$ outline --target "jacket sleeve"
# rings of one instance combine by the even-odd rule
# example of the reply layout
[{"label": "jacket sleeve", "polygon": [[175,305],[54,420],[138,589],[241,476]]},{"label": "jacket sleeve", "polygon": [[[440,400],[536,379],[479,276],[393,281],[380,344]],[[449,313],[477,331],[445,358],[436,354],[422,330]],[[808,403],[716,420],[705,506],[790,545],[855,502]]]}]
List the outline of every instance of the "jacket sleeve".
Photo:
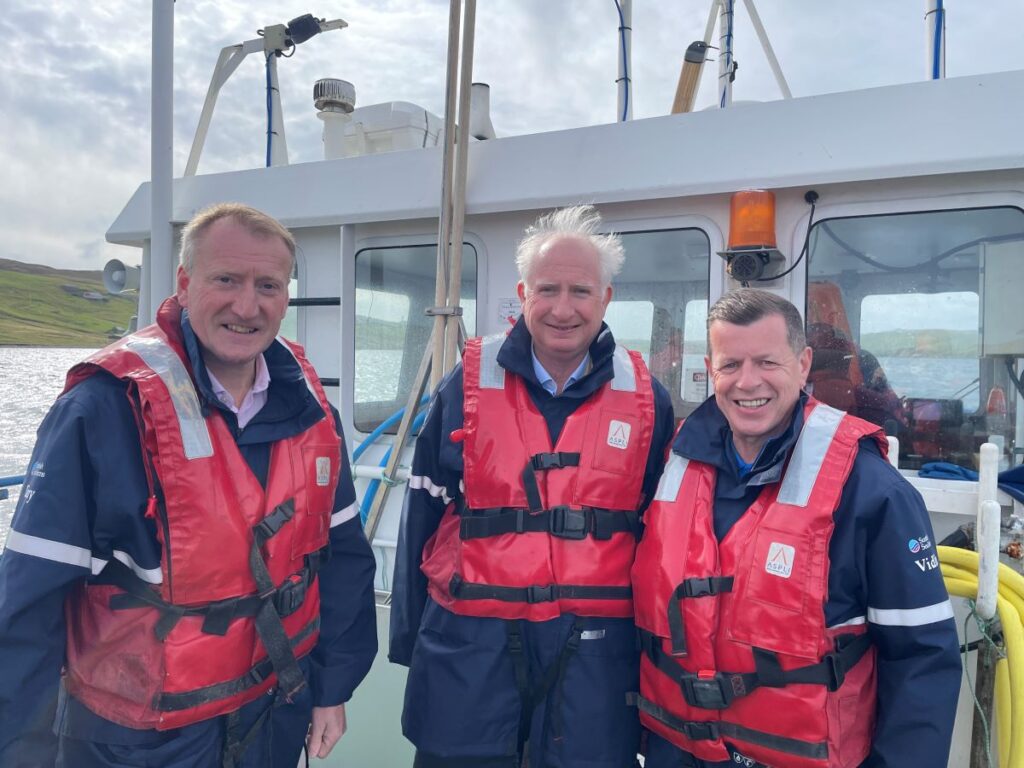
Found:
[{"label": "jacket sleeve", "polygon": [[[330,556],[319,572],[321,600],[321,628],[318,643],[312,654],[312,692],[314,706],[331,706],[348,701],[369,670],[377,651],[377,634],[374,590],[375,558],[364,533],[358,510],[346,444],[342,435],[340,473],[329,537]],[[340,425],[340,418],[335,410],[335,423]]]},{"label": "jacket sleeve", "polygon": [[911,765],[946,766],[958,699],[961,669],[957,632],[952,609],[938,564],[933,531],[921,496],[873,449],[866,449],[863,443],[837,513],[837,526],[829,549],[833,560],[827,618],[830,625],[853,620],[865,620],[877,651],[877,722],[871,753],[863,768],[894,768]]},{"label": "jacket sleeve", "polygon": [[398,538],[392,596],[389,652],[388,657],[391,662],[409,666],[427,596],[427,581],[420,568],[424,546],[437,529],[448,505],[458,496],[461,477],[461,445],[448,439],[452,431],[462,426],[462,388],[461,365],[457,367],[441,384],[431,400],[426,418],[416,443],[411,474],[404,500]]},{"label": "jacket sleeve", "polygon": [[64,661],[66,640],[63,607],[65,597],[74,585],[103,567],[114,553],[144,569],[159,566],[159,551],[151,528],[142,515],[148,491],[142,469],[137,429],[122,386],[112,379],[97,375],[58,399],[42,423],[0,563],[0,721],[0,765],[53,765],[56,749],[53,725],[61,667]]}]

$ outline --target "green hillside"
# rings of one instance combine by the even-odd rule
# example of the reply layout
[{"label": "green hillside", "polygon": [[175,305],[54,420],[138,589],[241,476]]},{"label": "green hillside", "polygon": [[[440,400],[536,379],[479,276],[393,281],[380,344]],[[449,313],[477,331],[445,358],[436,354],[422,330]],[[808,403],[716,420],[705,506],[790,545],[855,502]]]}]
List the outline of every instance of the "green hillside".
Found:
[{"label": "green hillside", "polygon": [[[87,347],[100,347],[109,342],[108,333],[114,328],[126,329],[136,310],[137,296],[114,296],[107,294],[103,287],[101,273],[97,271],[58,270],[47,267],[0,259],[0,345]],[[102,295],[105,301],[85,299],[80,292],[94,292]]]}]

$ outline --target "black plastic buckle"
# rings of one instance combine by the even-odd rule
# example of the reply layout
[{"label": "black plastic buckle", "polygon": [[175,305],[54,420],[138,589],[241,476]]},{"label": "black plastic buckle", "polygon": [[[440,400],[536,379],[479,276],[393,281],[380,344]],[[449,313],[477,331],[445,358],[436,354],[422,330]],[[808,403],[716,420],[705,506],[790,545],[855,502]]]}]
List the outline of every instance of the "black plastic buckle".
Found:
[{"label": "black plastic buckle", "polygon": [[257,540],[258,545],[262,546],[277,533],[278,527],[274,527],[269,521],[269,517],[262,520],[253,527],[255,536]]},{"label": "black plastic buckle", "polygon": [[717,740],[720,736],[718,724],[715,722],[688,721],[684,723],[682,730],[689,739],[694,740]]},{"label": "black plastic buckle", "polygon": [[826,687],[829,692],[835,692],[841,687],[845,679],[845,672],[838,653],[828,653],[823,657],[822,662],[825,666],[828,673],[829,679],[826,683]]},{"label": "black plastic buckle", "polygon": [[283,618],[292,614],[304,603],[307,591],[307,581],[299,576],[294,576],[280,586],[273,600],[278,615]]},{"label": "black plastic buckle", "polygon": [[698,597],[715,594],[711,582],[711,578],[688,578],[683,583],[683,591],[685,597]]},{"label": "black plastic buckle", "polygon": [[727,688],[724,677],[721,673],[715,673],[713,677],[703,678],[693,675],[686,675],[680,679],[683,696],[690,706],[705,709],[719,710],[727,708],[735,697],[731,685]]},{"label": "black plastic buckle", "polygon": [[572,509],[565,505],[549,508],[549,532],[554,536],[561,538],[573,540],[581,540],[586,537],[590,526],[586,510]]},{"label": "black plastic buckle", "polygon": [[550,453],[542,453],[536,454],[531,457],[531,463],[534,469],[540,471],[554,469],[559,469],[563,466],[560,453],[555,452]]},{"label": "black plastic buckle", "polygon": [[555,599],[553,585],[539,586],[535,586],[526,587],[527,593],[527,603],[532,604],[547,602],[551,602]]}]

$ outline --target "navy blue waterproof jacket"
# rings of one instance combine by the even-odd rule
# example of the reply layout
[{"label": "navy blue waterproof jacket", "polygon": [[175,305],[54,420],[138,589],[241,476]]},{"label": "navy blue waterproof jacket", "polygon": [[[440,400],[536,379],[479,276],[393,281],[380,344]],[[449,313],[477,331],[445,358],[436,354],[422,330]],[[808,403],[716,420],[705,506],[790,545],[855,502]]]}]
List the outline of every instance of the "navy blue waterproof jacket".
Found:
[{"label": "navy blue waterproof jacket", "polygon": [[[148,496],[138,429],[122,382],[101,371],[58,398],[41,425],[5,550],[0,557],[0,765],[53,765],[57,744],[53,733],[60,674],[65,652],[64,600],[72,585],[97,573],[114,557],[136,570],[159,571],[161,553],[153,523],[143,518]],[[343,438],[341,452],[343,459],[329,540],[331,556],[319,572],[322,603],[320,640],[305,666],[315,706],[331,706],[346,702],[369,669],[377,649],[373,585],[375,561],[355,510],[355,494]],[[194,333],[185,317],[182,328],[192,367],[199,379],[196,388],[203,407],[220,409],[254,475],[265,485],[272,443],[303,431],[325,416],[293,356],[276,340],[264,354],[271,378],[267,403],[244,429],[238,430],[236,416],[222,406],[213,393]],[[168,734],[125,728],[98,717],[72,698],[64,696],[58,729],[63,735],[110,744],[146,744],[165,739]]]},{"label": "navy blue waterproof jacket", "polygon": [[[463,427],[463,380],[461,364],[441,383],[430,404],[429,411],[416,444],[409,490],[405,498],[399,535],[392,595],[389,661],[409,666],[427,595],[427,581],[420,569],[424,545],[437,529],[449,501],[459,497],[463,470],[462,443],[449,440],[450,433]],[[522,378],[533,401],[545,419],[552,441],[556,440],[568,416],[613,377],[612,357],[615,347],[613,336],[605,323],[589,349],[591,367],[589,372],[557,396],[551,396],[537,381],[533,366],[532,339],[521,317],[498,352],[498,362],[504,369]],[[674,428],[673,410],[668,393],[660,383],[652,378],[655,412],[652,440],[643,485],[645,504],[653,497]]]},{"label": "navy blue waterproof jacket", "polygon": [[[961,668],[956,624],[948,610],[948,596],[937,561],[933,531],[921,496],[882,456],[871,438],[862,441],[835,515],[836,524],[830,545],[829,596],[824,608],[827,627],[865,620],[877,651],[878,686],[877,723],[872,750],[863,768],[941,767],[946,765],[959,692]],[[748,475],[739,476],[729,426],[713,396],[687,418],[671,449],[684,457],[717,467],[713,517],[715,533],[720,541],[767,484],[781,482],[783,469],[802,426],[805,394],[795,406],[792,423],[785,433],[768,441]],[[732,766],[729,761],[702,766]]]}]

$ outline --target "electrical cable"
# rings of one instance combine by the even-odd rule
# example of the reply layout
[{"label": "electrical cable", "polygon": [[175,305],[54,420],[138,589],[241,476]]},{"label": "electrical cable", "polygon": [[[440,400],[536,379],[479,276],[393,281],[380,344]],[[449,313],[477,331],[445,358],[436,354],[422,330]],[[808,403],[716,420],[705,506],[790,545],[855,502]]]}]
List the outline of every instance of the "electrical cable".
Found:
[{"label": "electrical cable", "polygon": [[614,0],[620,21],[620,25],[619,30],[622,53],[624,90],[623,111],[620,121],[625,122],[629,113],[630,79],[628,64],[626,38],[626,28],[624,16],[621,5],[620,0]]},{"label": "electrical cable", "polygon": [[998,236],[977,238],[960,244],[918,264],[902,267],[887,265],[872,258],[852,246],[836,234],[829,225],[827,221],[821,222],[820,227],[834,242],[847,251],[848,254],[880,270],[899,273],[904,272],[916,272],[928,267],[936,266],[939,262],[962,251],[982,243],[995,243],[1013,241],[1024,239],[1024,232],[1014,233]]},{"label": "electrical cable", "polygon": [[809,248],[809,242],[813,226],[816,203],[820,197],[814,190],[810,190],[803,195],[805,200],[811,207],[804,243],[802,248],[797,258],[789,268],[778,274],[767,277],[756,278],[755,282],[767,282],[776,280],[787,275],[797,268],[801,261],[808,252]]}]

